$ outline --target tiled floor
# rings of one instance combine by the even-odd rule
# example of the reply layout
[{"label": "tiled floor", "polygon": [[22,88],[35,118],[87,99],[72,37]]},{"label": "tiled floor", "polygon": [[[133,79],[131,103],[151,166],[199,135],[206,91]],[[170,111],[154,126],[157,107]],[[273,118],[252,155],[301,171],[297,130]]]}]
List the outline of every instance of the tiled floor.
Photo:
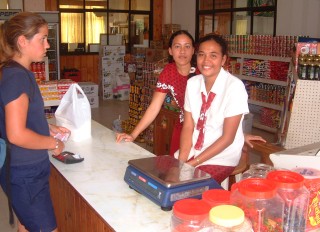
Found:
[{"label": "tiled floor", "polygon": [[[113,121],[119,118],[119,115],[122,120],[128,119],[128,101],[108,100],[104,101],[100,99],[100,104],[99,108],[92,108],[92,119],[107,127],[108,128],[112,129],[112,125]],[[7,201],[1,188],[0,189],[0,232],[8,232],[17,231],[16,226],[12,227],[8,224],[8,214]],[[263,136],[267,141],[272,142],[274,138],[271,134],[257,129],[253,129],[251,133]],[[253,153],[250,156],[250,162],[252,163],[259,162],[259,156]],[[146,148],[145,144],[138,144],[145,148]]]}]

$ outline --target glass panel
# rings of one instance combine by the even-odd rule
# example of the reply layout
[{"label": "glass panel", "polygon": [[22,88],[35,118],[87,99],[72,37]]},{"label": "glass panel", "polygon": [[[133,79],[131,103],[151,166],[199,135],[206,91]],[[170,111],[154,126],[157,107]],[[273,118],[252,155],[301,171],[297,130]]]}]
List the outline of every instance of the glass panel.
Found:
[{"label": "glass panel", "polygon": [[129,1],[127,0],[109,0],[109,9],[125,10],[129,10]]},{"label": "glass panel", "polygon": [[215,0],[214,7],[216,9],[230,9],[231,7],[231,0]]},{"label": "glass panel", "polygon": [[131,46],[134,47],[148,47],[149,45],[149,16],[147,15],[137,15],[137,14],[131,16],[130,25],[130,38]]},{"label": "glass panel", "polygon": [[199,37],[201,37],[207,34],[212,33],[213,29],[213,16],[211,15],[200,15],[199,20]]},{"label": "glass panel", "polygon": [[88,51],[88,44],[92,44],[91,43],[95,44],[100,43],[100,34],[105,34],[107,30],[107,13],[105,12],[87,12],[86,15],[86,51]]},{"label": "glass panel", "polygon": [[59,8],[76,9],[83,9],[84,0],[59,0]]},{"label": "glass panel", "polygon": [[139,10],[150,11],[150,0],[131,0],[131,10]]},{"label": "glass panel", "polygon": [[260,35],[273,35],[274,28],[274,12],[254,12],[253,25],[253,34]]},{"label": "glass panel", "polygon": [[199,0],[199,10],[213,10],[213,0]]},{"label": "glass panel", "polygon": [[270,6],[274,6],[275,4],[275,0],[249,0],[253,3],[253,7],[257,7]]},{"label": "glass panel", "polygon": [[250,2],[252,1],[244,0],[234,0],[234,8],[247,7],[251,6],[250,5]]},{"label": "glass panel", "polygon": [[[128,22],[128,17],[129,17],[127,13],[109,13],[109,34],[112,35],[116,35],[117,33],[117,36],[110,36],[109,39],[109,43],[110,41],[110,37],[112,41],[112,39],[116,39],[117,40],[116,43],[121,42],[121,44],[127,44],[129,39]],[[118,41],[120,38],[121,40],[122,41]]]},{"label": "glass panel", "polygon": [[243,35],[250,34],[250,17],[248,12],[246,11],[240,11],[242,12],[237,12],[233,13],[232,32],[233,35]]},{"label": "glass panel", "polygon": [[230,34],[231,15],[231,13],[229,12],[223,12],[221,13],[216,13],[214,19],[214,32],[222,35],[226,35]]},{"label": "glass panel", "polygon": [[85,0],[85,8],[88,9],[107,9],[107,0]]},{"label": "glass panel", "polygon": [[[64,44],[68,47],[68,51],[75,51],[78,47],[82,47],[83,49],[84,37],[84,24],[83,26],[84,19],[84,15],[81,13],[61,13],[61,43],[66,43]],[[80,44],[80,46],[77,45]]]}]

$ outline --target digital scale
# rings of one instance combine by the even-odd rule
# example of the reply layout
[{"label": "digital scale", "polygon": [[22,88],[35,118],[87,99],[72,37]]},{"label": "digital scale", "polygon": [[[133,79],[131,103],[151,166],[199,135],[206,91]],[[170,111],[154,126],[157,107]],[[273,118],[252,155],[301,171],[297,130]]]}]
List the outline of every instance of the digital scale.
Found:
[{"label": "digital scale", "polygon": [[210,189],[220,189],[222,188],[209,174],[180,161],[171,156],[160,156],[138,159],[128,161],[129,166],[127,167],[124,178],[125,182],[132,188],[141,194],[145,196],[161,207],[162,210],[168,211],[172,209],[174,202],[186,198],[201,198],[203,192]]}]

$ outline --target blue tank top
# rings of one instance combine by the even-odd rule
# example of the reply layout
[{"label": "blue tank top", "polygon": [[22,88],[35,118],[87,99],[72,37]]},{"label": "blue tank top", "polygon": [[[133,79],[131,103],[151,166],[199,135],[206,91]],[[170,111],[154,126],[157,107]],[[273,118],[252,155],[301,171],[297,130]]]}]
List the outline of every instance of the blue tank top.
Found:
[{"label": "blue tank top", "polygon": [[[5,128],[5,114],[4,110],[6,105],[20,97],[24,93],[28,95],[29,99],[29,106],[27,116],[26,127],[35,132],[42,135],[50,136],[48,123],[45,116],[44,109],[44,104],[38,85],[35,80],[34,74],[16,62],[13,62],[2,68],[2,78],[0,82],[0,132],[3,138],[7,140],[7,134]],[[44,149],[38,150],[24,148],[11,144],[11,166],[16,166],[32,164],[48,159],[48,151]]]}]

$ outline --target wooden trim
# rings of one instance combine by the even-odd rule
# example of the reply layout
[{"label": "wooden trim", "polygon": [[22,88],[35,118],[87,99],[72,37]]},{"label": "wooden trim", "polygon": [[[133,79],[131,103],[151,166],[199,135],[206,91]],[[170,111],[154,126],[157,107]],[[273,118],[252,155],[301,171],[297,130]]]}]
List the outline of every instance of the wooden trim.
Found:
[{"label": "wooden trim", "polygon": [[270,154],[284,150],[286,149],[284,148],[270,143],[266,143],[259,141],[250,141],[253,145],[253,146],[252,150],[260,154],[261,158],[261,162],[270,165],[274,166],[273,165],[272,161],[270,159]]},{"label": "wooden trim", "polygon": [[59,231],[76,231],[80,232],[84,231],[107,232],[113,232],[115,231],[86,201],[70,184],[59,172],[53,165],[51,165],[50,186],[50,190],[56,217]]}]

